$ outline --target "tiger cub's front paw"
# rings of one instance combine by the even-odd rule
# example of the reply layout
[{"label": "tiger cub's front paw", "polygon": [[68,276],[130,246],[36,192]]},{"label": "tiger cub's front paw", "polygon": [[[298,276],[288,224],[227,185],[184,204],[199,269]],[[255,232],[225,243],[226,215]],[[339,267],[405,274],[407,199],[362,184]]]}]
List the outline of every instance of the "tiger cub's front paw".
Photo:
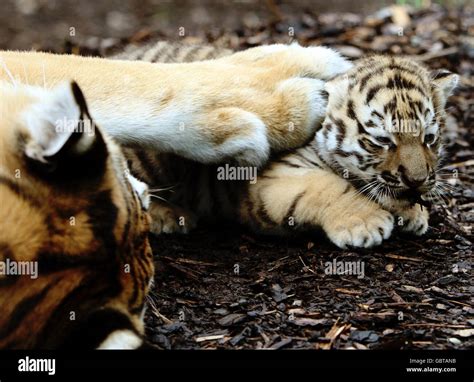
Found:
[{"label": "tiger cub's front paw", "polygon": [[428,229],[429,225],[429,213],[427,208],[416,204],[416,205],[406,210],[401,211],[396,214],[398,216],[397,220],[397,224],[401,226],[401,231],[408,232],[414,234],[418,236],[425,234]]},{"label": "tiger cub's front paw", "polygon": [[187,234],[191,230],[196,227],[196,217],[189,211],[180,207],[171,204],[167,205],[159,202],[156,202],[151,204],[149,211],[151,218],[151,232],[158,235],[164,233],[168,234],[177,233]]},{"label": "tiger cub's front paw", "polygon": [[324,226],[325,231],[330,240],[340,248],[355,247],[361,247],[368,248],[381,243],[383,239],[387,239],[390,236],[394,226],[394,219],[392,214],[382,209],[374,209],[369,212],[368,211],[363,214],[359,212],[346,216],[334,217],[333,220]]}]

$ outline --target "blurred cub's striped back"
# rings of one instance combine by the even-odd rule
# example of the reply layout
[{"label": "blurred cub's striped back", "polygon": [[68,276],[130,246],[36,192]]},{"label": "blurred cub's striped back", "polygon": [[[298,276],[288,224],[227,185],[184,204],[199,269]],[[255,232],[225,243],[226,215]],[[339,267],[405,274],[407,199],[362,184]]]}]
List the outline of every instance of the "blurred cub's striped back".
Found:
[{"label": "blurred cub's striped back", "polygon": [[0,270],[0,349],[101,348],[135,348],[142,345],[143,317],[146,298],[153,273],[153,260],[148,238],[149,224],[147,186],[130,176],[120,148],[105,135],[93,122],[81,91],[76,83],[66,83],[50,89],[0,82]]},{"label": "blurred cub's striped back", "polygon": [[109,58],[125,60],[137,60],[150,62],[171,63],[181,63],[208,60],[227,56],[233,53],[230,49],[218,48],[210,45],[188,44],[180,42],[175,42],[155,41],[144,44],[133,44],[127,45],[123,51]]}]

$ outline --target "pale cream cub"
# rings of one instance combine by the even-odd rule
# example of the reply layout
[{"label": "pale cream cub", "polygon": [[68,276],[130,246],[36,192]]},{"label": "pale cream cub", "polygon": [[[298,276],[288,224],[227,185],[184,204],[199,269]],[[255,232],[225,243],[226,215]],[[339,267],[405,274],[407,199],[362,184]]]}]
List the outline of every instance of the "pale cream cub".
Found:
[{"label": "pale cream cub", "polygon": [[84,91],[90,103],[91,112],[110,135],[123,145],[143,148],[147,147],[159,152],[170,152],[203,163],[217,163],[230,157],[242,164],[261,166],[268,160],[270,151],[282,151],[299,147],[311,138],[324,115],[325,101],[321,94],[325,80],[345,71],[351,66],[335,52],[322,47],[304,48],[298,45],[272,45],[252,49],[220,59],[181,64],[157,64],[30,52],[0,52],[0,58],[3,68],[0,72],[0,78],[50,87],[65,79],[74,78]]}]

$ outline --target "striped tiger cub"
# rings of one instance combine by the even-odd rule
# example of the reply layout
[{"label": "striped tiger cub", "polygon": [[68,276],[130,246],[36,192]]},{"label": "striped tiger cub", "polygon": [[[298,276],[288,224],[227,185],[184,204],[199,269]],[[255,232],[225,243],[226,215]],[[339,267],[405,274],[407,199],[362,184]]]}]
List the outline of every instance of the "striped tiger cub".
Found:
[{"label": "striped tiger cub", "polygon": [[155,63],[181,63],[210,60],[230,55],[234,52],[230,49],[218,48],[208,45],[190,44],[179,42],[170,43],[163,41],[154,41],[144,44],[130,44],[125,47],[123,51],[109,57],[118,60],[137,60]]},{"label": "striped tiger cub", "polygon": [[[323,72],[327,59],[322,51],[314,59],[313,73],[320,69],[319,78],[323,79],[328,97],[324,119],[320,125],[314,139],[306,145],[287,154],[277,156],[248,181],[237,180],[230,170],[224,180],[218,176],[225,166],[206,166],[174,156],[158,154],[152,150],[128,150],[126,154],[134,174],[152,184],[161,184],[171,187],[161,194],[165,201],[151,204],[152,230],[156,232],[186,232],[194,226],[198,218],[228,218],[240,221],[259,232],[283,234],[298,230],[311,230],[322,228],[332,242],[341,248],[351,247],[371,247],[390,237],[395,222],[405,231],[418,235],[424,234],[428,228],[428,210],[423,206],[442,192],[443,186],[438,174],[439,164],[443,149],[441,136],[446,117],[444,108],[446,101],[458,82],[458,75],[445,71],[430,72],[427,68],[408,58],[374,55],[356,62],[353,67],[341,57],[333,62],[332,70],[343,74],[331,76]],[[143,57],[167,61],[170,56],[142,53]],[[207,47],[203,52],[203,60],[209,52]],[[285,48],[290,52],[296,48],[292,45]],[[200,49],[196,49],[193,54],[198,58]],[[235,173],[240,168],[231,166]],[[168,47],[169,52],[180,53]],[[281,60],[289,59],[282,55]]]},{"label": "striped tiger cub", "polygon": [[134,349],[142,345],[143,315],[147,295],[154,270],[152,254],[148,239],[150,221],[146,210],[149,204],[147,186],[129,174],[125,159],[119,147],[92,121],[83,95],[76,82],[65,82],[51,89],[0,81],[0,349],[104,348]]}]

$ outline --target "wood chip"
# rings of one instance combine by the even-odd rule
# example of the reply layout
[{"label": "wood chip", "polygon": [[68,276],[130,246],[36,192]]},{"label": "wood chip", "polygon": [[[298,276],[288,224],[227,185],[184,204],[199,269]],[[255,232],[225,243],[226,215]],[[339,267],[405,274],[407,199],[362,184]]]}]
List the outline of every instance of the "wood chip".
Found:
[{"label": "wood chip", "polygon": [[352,295],[360,295],[362,292],[359,290],[351,290],[343,288],[336,288],[335,291],[336,291],[343,294]]},{"label": "wood chip", "polygon": [[242,322],[248,317],[244,314],[234,313],[226,316],[218,320],[218,323],[222,326],[229,326]]},{"label": "wood chip", "polygon": [[385,257],[386,257],[398,260],[403,260],[416,262],[420,262],[425,261],[422,259],[409,257],[392,254],[386,254]]},{"label": "wood chip", "polygon": [[222,339],[226,336],[223,334],[219,335],[212,335],[199,337],[195,338],[195,341],[199,343],[202,342],[209,341],[213,341],[221,339]]},{"label": "wood chip", "polygon": [[406,7],[404,6],[398,5],[394,5],[390,7],[391,12],[391,16],[393,23],[400,27],[405,28],[409,26],[411,22],[411,20]]},{"label": "wood chip", "polygon": [[295,325],[300,326],[314,326],[325,325],[328,323],[328,319],[322,318],[324,319],[316,319],[301,317],[303,318],[296,318],[292,320],[289,320],[289,322]]},{"label": "wood chip", "polygon": [[408,285],[402,285],[401,288],[403,291],[415,293],[420,294],[424,293],[422,292],[424,291],[420,288],[414,286]]},{"label": "wood chip", "polygon": [[292,342],[292,338],[286,338],[274,344],[270,347],[267,349],[273,350],[277,350],[284,347]]},{"label": "wood chip", "polygon": [[465,338],[468,337],[474,336],[474,329],[463,329],[461,330],[455,331],[454,334]]},{"label": "wood chip", "polygon": [[339,318],[334,324],[332,327],[324,337],[330,341],[326,343],[319,344],[319,348],[327,350],[331,348],[334,342],[340,334],[346,330],[348,330],[351,326],[350,324],[346,324],[338,325],[338,324]]}]

